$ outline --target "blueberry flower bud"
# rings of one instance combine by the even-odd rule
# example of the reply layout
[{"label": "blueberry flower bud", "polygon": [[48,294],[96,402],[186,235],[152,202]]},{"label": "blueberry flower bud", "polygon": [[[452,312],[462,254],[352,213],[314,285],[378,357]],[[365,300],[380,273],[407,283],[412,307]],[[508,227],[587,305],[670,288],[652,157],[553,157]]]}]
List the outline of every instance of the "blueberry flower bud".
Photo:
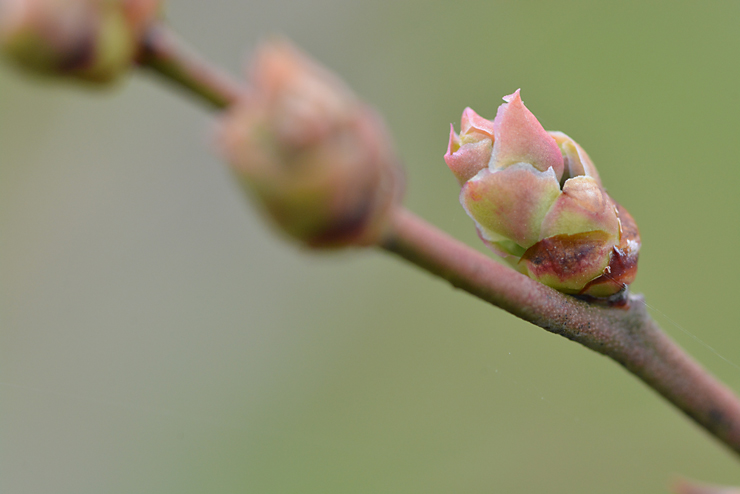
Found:
[{"label": "blueberry flower bud", "polygon": [[141,39],[147,26],[156,19],[162,0],[0,0],[0,50],[9,58],[21,66],[39,74],[52,75],[65,75],[92,82],[106,83],[116,79],[129,69],[138,53]]},{"label": "blueberry flower bud", "polygon": [[639,232],[630,214],[609,197],[590,158],[576,142],[562,132],[547,132],[523,103],[518,90],[505,98],[492,123],[469,109],[464,110],[460,135],[452,131],[445,160],[462,186],[460,200],[465,210],[475,223],[479,236],[490,248],[528,276],[563,292],[600,297],[610,296],[622,290],[634,280],[640,244]]},{"label": "blueberry flower bud", "polygon": [[281,230],[300,242],[313,247],[334,247],[371,244],[379,241],[385,230],[390,210],[399,200],[402,187],[402,175],[389,137],[382,121],[372,109],[358,99],[341,80],[283,41],[264,44],[258,51],[250,72],[251,86],[240,102],[225,115],[221,126],[220,141],[224,152],[241,182]]}]

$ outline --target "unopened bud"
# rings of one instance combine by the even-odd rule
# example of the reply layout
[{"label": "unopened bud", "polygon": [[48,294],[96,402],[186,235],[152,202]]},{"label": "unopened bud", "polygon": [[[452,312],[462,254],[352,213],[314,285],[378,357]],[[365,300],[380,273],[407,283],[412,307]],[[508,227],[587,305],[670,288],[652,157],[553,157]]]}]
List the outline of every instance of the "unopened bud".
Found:
[{"label": "unopened bud", "polygon": [[112,81],[128,70],[138,53],[145,28],[156,19],[162,0],[0,0],[0,48],[7,56],[18,64],[37,73],[49,75],[66,75],[85,80],[102,83]]},{"label": "unopened bud", "polygon": [[377,114],[355,96],[343,82],[285,42],[279,41],[265,44],[258,51],[250,71],[251,86],[242,99],[225,116],[221,126],[222,148],[240,180],[282,230],[303,243],[315,247],[331,247],[372,244],[379,241],[385,230],[390,210],[400,198],[403,179],[386,128]]},{"label": "unopened bud", "polygon": [[460,200],[467,213],[474,221],[480,237],[493,250],[530,277],[566,293],[606,297],[621,291],[635,279],[640,240],[635,222],[626,210],[610,198],[603,188],[595,167],[583,149],[564,133],[545,131],[535,117],[524,105],[518,91],[504,99],[493,122],[484,119],[468,108],[463,113],[460,135],[452,131],[445,160],[462,185]]}]

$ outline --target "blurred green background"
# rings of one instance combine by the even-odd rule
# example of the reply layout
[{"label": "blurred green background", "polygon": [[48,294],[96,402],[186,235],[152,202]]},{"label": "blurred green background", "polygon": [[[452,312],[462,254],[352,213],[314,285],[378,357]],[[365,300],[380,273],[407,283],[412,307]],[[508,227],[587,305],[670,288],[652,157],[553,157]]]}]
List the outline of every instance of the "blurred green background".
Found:
[{"label": "blurred green background", "polygon": [[[96,494],[121,493],[664,493],[677,474],[719,483],[740,484],[737,459],[615,363],[485,304],[381,252],[308,253],[286,243],[258,218],[213,150],[214,117],[205,109],[146,74],[136,74],[111,93],[37,81],[0,65],[0,491],[4,493]],[[386,116],[408,170],[407,206],[453,235],[483,250],[457,200],[458,186],[442,160],[449,129],[467,105],[491,119],[503,96],[521,87],[524,101],[548,129],[566,131],[591,154],[610,193],[631,211],[642,231],[643,247],[635,291],[644,292],[663,328],[734,389],[740,390],[738,183],[738,130],[740,126],[740,2],[420,2],[172,0],[167,12],[177,30],[211,59],[238,74],[259,39],[277,31],[339,73]],[[733,363],[721,359],[680,329],[685,328]]]}]

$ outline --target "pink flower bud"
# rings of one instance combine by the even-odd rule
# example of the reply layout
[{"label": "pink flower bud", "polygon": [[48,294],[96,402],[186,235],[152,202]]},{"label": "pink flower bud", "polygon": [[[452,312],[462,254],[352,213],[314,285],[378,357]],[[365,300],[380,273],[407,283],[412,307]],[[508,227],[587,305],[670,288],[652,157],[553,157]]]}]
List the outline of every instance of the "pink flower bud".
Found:
[{"label": "pink flower bud", "polygon": [[401,173],[385,126],[376,113],[356,97],[343,82],[283,41],[264,44],[257,52],[251,71],[251,88],[237,105],[225,116],[221,126],[221,145],[238,177],[282,230],[305,244],[316,247],[372,244],[380,240],[386,226],[390,208],[399,200],[402,187]]},{"label": "pink flower bud", "polygon": [[157,16],[162,0],[0,0],[0,49],[18,64],[37,73],[49,75],[66,75],[89,81],[103,83],[110,82],[128,70],[137,55],[144,30]]},{"label": "pink flower bud", "polygon": [[597,170],[584,150],[567,135],[559,132],[546,132],[523,103],[518,90],[505,98],[492,122],[482,118],[469,109],[464,110],[460,136],[452,132],[445,160],[462,185],[460,200],[465,210],[474,221],[480,237],[493,250],[530,277],[563,292],[601,297],[610,296],[622,290],[634,280],[640,244],[639,232],[634,221],[627,211],[610,198],[603,188]]}]

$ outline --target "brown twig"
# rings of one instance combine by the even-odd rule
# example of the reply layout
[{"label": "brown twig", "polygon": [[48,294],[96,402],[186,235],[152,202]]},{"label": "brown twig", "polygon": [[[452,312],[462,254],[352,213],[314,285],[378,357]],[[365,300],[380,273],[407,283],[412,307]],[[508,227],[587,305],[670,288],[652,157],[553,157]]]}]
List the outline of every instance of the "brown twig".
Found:
[{"label": "brown twig", "polygon": [[232,78],[201,58],[191,50],[163,23],[156,23],[149,27],[144,37],[139,60],[139,64],[158,73],[166,79],[189,91],[217,109],[224,109],[237,100],[242,90],[241,85],[235,82]]},{"label": "brown twig", "polygon": [[542,328],[582,344],[617,361],[733,450],[740,454],[740,401],[733,393],[690,357],[658,327],[648,314],[642,296],[630,296],[626,304],[620,307],[608,307],[591,304],[558,292],[498,263],[447,235],[406,210],[400,209],[395,212],[391,229],[382,247],[448,281],[453,285]]}]

